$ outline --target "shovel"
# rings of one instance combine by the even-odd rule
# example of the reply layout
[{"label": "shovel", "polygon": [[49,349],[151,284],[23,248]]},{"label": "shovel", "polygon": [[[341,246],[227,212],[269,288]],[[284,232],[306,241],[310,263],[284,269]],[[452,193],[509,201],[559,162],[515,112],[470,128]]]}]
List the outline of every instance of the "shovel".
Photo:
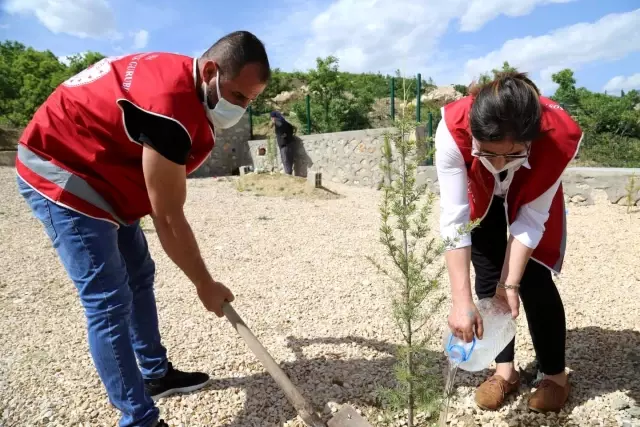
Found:
[{"label": "shovel", "polygon": [[258,340],[229,303],[225,302],[223,306],[223,312],[233,327],[244,340],[253,353],[262,363],[264,367],[284,392],[287,398],[304,422],[311,427],[372,427],[362,416],[358,414],[354,408],[348,405],[343,405],[339,411],[325,424],[317,414],[312,405],[307,401]]}]

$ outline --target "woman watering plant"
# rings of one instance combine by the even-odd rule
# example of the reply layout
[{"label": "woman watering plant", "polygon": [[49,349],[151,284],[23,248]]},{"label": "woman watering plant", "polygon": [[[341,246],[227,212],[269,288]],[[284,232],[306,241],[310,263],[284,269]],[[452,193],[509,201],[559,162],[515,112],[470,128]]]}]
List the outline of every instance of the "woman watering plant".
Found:
[{"label": "woman watering plant", "polygon": [[[565,344],[566,328],[563,304],[552,277],[552,272],[559,273],[563,262],[566,239],[566,223],[561,175],[578,150],[582,135],[581,129],[557,103],[540,95],[536,85],[523,73],[510,72],[499,75],[493,82],[473,88],[470,95],[443,107],[443,118],[435,131],[436,163],[441,195],[441,232],[444,238],[457,237],[457,230],[471,220],[480,220],[479,225],[469,234],[461,236],[445,254],[451,285],[452,303],[448,321],[452,334],[466,342],[483,335],[483,323],[472,297],[470,282],[470,261],[475,269],[475,292],[479,299],[495,296],[507,304],[514,319],[518,316],[521,297],[533,344],[544,378],[528,401],[529,408],[537,412],[559,411],[567,400],[570,388],[565,371]],[[482,409],[497,410],[508,395],[519,388],[520,378],[514,366],[515,339],[495,358],[497,372],[476,389],[475,401]]]}]

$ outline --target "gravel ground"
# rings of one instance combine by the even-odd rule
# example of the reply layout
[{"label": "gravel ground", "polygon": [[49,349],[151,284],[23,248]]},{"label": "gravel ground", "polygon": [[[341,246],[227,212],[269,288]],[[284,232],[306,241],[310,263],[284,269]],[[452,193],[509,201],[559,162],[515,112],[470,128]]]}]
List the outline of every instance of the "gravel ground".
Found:
[{"label": "gravel ground", "polygon": [[[187,213],[197,235],[204,256],[218,279],[229,285],[236,294],[235,308],[309,399],[329,414],[336,404],[349,403],[362,410],[373,424],[382,425],[373,406],[375,387],[392,384],[391,368],[397,335],[391,316],[387,285],[363,256],[383,254],[377,240],[379,191],[336,186],[330,187],[346,197],[334,200],[291,200],[238,193],[227,180],[190,180]],[[535,415],[525,410],[528,385],[499,412],[483,412],[472,404],[473,389],[489,372],[472,375],[462,372],[457,375],[457,395],[450,412],[451,426],[491,425],[496,426],[640,426],[640,214],[625,215],[624,208],[599,200],[594,207],[569,206],[569,241],[565,270],[557,282],[565,303],[569,331],[567,360],[574,388],[568,405],[560,415]],[[0,426],[115,426],[119,415],[109,404],[88,352],[82,309],[73,288],[43,232],[16,191],[13,168],[0,168],[0,261]],[[163,340],[176,367],[183,369],[200,369],[212,374],[213,383],[202,392],[160,400],[161,415],[173,426],[292,426],[301,425],[279,389],[225,320],[204,311],[191,285],[163,253],[152,229],[146,233],[158,267],[156,291]],[[522,369],[532,370],[533,351],[524,315],[518,320],[517,361]],[[442,311],[440,329],[445,327],[446,312]],[[442,353],[437,341],[431,350]]]}]

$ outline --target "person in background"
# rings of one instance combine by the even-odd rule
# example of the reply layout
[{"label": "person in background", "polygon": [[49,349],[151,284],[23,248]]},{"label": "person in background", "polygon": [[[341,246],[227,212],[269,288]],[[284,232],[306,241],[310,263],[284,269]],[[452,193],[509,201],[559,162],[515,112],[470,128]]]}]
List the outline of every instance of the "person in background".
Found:
[{"label": "person in background", "polygon": [[297,130],[292,124],[287,121],[281,113],[277,111],[273,111],[270,115],[272,125],[275,129],[276,137],[279,148],[284,170],[286,174],[292,175],[293,171],[294,155],[294,136]]},{"label": "person in background", "polygon": [[230,127],[239,121],[251,101],[263,92],[271,73],[266,51],[261,41],[250,32],[238,31],[222,37],[199,58],[163,52],[142,53],[104,59],[62,83],[38,110],[20,138],[16,163],[18,189],[34,215],[41,223],[77,291],[85,312],[90,352],[110,401],[121,413],[120,427],[161,427],[169,425],[160,419],[156,399],[178,392],[192,392],[208,384],[209,376],[202,372],[183,372],[173,367],[161,340],[154,291],[155,265],[138,220],[150,214],[163,250],[191,281],[204,307],[221,318],[224,302],[234,300],[232,292],[210,274],[200,253],[196,239],[183,210],[187,194],[187,176],[202,164],[213,149],[216,130]]},{"label": "person in background", "polygon": [[[544,378],[528,401],[528,407],[536,412],[560,411],[568,398],[570,387],[565,370],[565,350],[566,324],[563,304],[551,272],[559,273],[563,263],[566,240],[566,221],[561,175],[578,151],[582,136],[580,127],[557,103],[540,95],[539,90],[524,73],[509,72],[499,75],[493,82],[473,88],[470,95],[445,106],[435,136],[437,174],[441,191],[441,233],[444,238],[459,238],[455,246],[446,252],[445,258],[451,285],[452,304],[448,320],[452,334],[470,343],[475,335],[481,340],[484,332],[482,319],[472,299],[470,279],[470,261],[475,269],[475,291],[478,299],[495,296],[505,303],[513,318],[518,316],[521,296],[536,355]],[[519,388],[520,377],[514,366],[515,339],[496,357],[496,373],[476,389],[475,400],[480,409],[496,410],[504,403],[506,396]],[[480,219],[480,225],[469,234],[457,236],[457,230],[472,220]]]}]

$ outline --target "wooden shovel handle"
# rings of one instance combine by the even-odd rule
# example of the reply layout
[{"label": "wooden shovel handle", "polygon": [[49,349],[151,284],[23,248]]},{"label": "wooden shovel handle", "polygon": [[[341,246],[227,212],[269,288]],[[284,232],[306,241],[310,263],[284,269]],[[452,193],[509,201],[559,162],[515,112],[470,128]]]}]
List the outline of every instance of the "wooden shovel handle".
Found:
[{"label": "wooden shovel handle", "polygon": [[254,335],[230,304],[225,302],[223,309],[224,314],[238,334],[243,338],[247,345],[283,391],[289,401],[297,411],[299,415],[308,426],[315,427],[326,427],[326,425],[316,413],[311,404],[307,402],[285,373],[273,359],[268,352]]}]

